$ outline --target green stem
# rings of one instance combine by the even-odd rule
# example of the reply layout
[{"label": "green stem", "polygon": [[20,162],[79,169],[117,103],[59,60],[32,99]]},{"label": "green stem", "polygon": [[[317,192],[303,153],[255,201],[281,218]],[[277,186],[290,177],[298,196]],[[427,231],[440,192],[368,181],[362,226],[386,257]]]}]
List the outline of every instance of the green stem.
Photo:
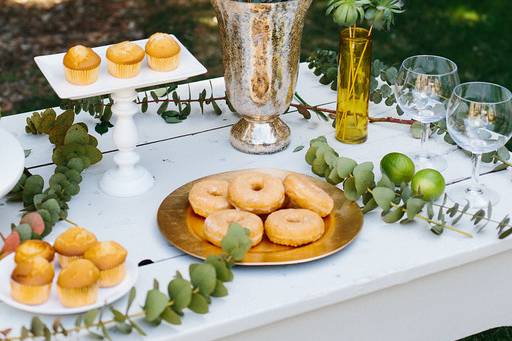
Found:
[{"label": "green stem", "polygon": [[62,220],[64,221],[71,225],[75,226],[79,226],[79,225],[72,221],[66,218]]},{"label": "green stem", "polygon": [[[473,235],[469,233],[454,227],[450,225],[448,225],[444,222],[436,221],[424,216],[420,215],[421,214],[417,214],[414,216],[429,223],[433,224],[440,225],[447,229],[461,234],[467,237],[472,238],[473,238]],[[390,204],[395,208],[401,208],[407,214],[407,210],[399,205],[392,203]],[[370,189],[369,191],[371,193],[372,193]]]},{"label": "green stem", "polygon": [[432,224],[440,225],[447,229],[451,230],[451,231],[459,233],[469,238],[473,238],[473,235],[469,233],[446,224],[442,222],[435,221],[427,217],[425,217],[419,214],[417,214],[416,217]]},{"label": "green stem", "polygon": [[[105,326],[106,327],[113,324],[118,323],[113,319],[109,319],[111,320],[103,321],[97,321],[99,322],[93,324],[89,327],[88,328],[84,326],[74,327],[66,330],[67,334],[77,333],[84,330],[92,329],[97,328],[100,326],[100,322],[102,322]],[[132,319],[137,319],[145,316],[145,313],[143,311],[129,315],[126,315],[127,320]],[[8,337],[7,339],[13,341],[23,340],[27,339],[20,336],[16,336],[12,337]],[[58,332],[53,331],[49,333],[51,336],[64,335],[62,331],[59,330]]]}]

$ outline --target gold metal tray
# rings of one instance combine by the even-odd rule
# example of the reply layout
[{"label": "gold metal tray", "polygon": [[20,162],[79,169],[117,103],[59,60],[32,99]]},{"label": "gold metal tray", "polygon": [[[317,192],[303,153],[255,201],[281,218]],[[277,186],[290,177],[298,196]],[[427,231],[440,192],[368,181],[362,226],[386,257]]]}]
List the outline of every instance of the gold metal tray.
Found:
[{"label": "gold metal tray", "polygon": [[[310,177],[316,184],[330,194],[335,203],[335,207],[330,216],[324,218],[326,229],[325,234],[316,242],[295,248],[275,244],[269,241],[265,236],[260,244],[251,249],[240,264],[250,266],[260,266],[294,264],[307,262],[326,257],[341,250],[354,240],[362,228],[363,220],[362,212],[356,203],[346,200],[342,191],[334,186],[316,178]],[[207,241],[203,233],[203,227],[204,219],[194,213],[188,202],[188,194],[193,185],[197,182],[207,178],[214,179],[231,180],[238,174],[249,170],[242,170],[216,174],[193,181],[177,189],[164,200],[159,208],[157,216],[160,231],[171,244],[182,251],[197,258],[204,259],[210,255],[220,254],[222,250]],[[276,169],[252,169],[252,171],[268,173],[283,179],[290,172]]]}]

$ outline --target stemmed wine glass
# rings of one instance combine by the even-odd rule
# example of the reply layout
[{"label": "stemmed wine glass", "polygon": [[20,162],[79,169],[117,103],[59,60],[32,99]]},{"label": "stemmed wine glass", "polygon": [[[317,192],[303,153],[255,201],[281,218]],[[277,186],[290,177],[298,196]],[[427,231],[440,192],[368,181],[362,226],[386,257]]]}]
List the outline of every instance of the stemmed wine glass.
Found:
[{"label": "stemmed wine glass", "polygon": [[413,119],[421,123],[422,127],[421,145],[420,150],[411,156],[418,169],[431,168],[441,171],[447,168],[447,162],[443,157],[427,150],[425,145],[429,137],[430,124],[446,118],[446,105],[455,86],[459,84],[457,65],[447,58],[430,55],[419,55],[410,57],[404,60],[398,73],[394,89],[395,97],[400,108]]},{"label": "stemmed wine glass", "polygon": [[448,196],[455,202],[462,203],[468,202],[472,208],[488,207],[489,203],[496,204],[499,200],[498,194],[479,183],[479,169],[481,154],[494,151],[504,146],[512,136],[512,94],[508,89],[496,84],[481,82],[462,83],[455,88],[448,105],[447,114],[447,126],[449,134],[459,147],[472,153],[473,162],[472,183],[468,186],[456,186],[448,192]]}]

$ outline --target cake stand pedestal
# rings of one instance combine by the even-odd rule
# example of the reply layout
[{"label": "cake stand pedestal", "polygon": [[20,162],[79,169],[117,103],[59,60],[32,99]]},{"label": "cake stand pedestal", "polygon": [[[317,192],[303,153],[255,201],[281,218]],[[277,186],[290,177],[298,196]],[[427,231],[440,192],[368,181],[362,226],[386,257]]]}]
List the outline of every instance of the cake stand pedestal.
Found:
[{"label": "cake stand pedestal", "polygon": [[[155,86],[172,82],[181,81],[191,77],[206,73],[206,68],[174,37],[181,47],[180,65],[177,69],[169,72],[157,72],[150,69],[144,60],[139,76],[127,79],[115,78],[108,73],[105,63],[107,46],[98,47],[93,49],[103,59],[98,80],[91,85],[81,86],[71,84],[66,81],[62,64],[64,53],[35,57],[35,61],[50,84],[60,98],[73,100],[102,95],[110,94],[113,101],[112,113],[115,118],[113,133],[113,139],[118,151],[114,158],[114,167],[106,172],[100,180],[99,186],[107,194],[118,197],[130,197],[139,195],[150,189],[156,180],[143,166],[139,165],[140,157],[136,151],[136,147],[138,140],[138,133],[133,117],[140,110],[135,102],[137,95],[136,89]],[[140,40],[133,42],[144,48],[146,40]]]},{"label": "cake stand pedestal", "polygon": [[119,151],[114,157],[116,167],[107,171],[100,181],[100,188],[106,193],[113,196],[124,197],[129,197],[139,195],[150,189],[154,183],[154,177],[143,167],[138,165],[140,157],[135,150],[138,139],[138,133],[133,117],[139,111],[137,106],[134,102],[137,96],[135,89],[125,89],[127,90],[117,91],[111,95],[114,102],[112,109],[113,116],[116,117],[113,133],[114,144],[118,147]]}]

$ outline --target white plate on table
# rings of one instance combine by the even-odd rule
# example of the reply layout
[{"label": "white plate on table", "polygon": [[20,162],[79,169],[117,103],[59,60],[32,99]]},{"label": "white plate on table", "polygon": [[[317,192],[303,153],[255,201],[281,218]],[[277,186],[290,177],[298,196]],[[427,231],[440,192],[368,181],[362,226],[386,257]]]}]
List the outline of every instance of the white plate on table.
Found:
[{"label": "white plate on table", "polygon": [[126,276],[123,282],[112,288],[100,288],[97,302],[91,305],[74,308],[66,308],[60,302],[58,297],[56,284],[60,268],[55,261],[55,277],[50,296],[46,303],[39,305],[28,305],[17,302],[10,296],[10,277],[15,265],[13,253],[0,261],[0,300],[8,305],[21,310],[35,314],[50,315],[64,315],[81,313],[110,304],[125,296],[135,284],[138,276],[138,268],[136,264],[128,259],[126,262]]},{"label": "white plate on table", "polygon": [[[180,63],[177,69],[166,72],[160,72],[150,69],[147,63],[147,57],[143,60],[140,73],[136,76],[131,78],[117,78],[109,74],[107,70],[106,51],[109,45],[92,48],[102,59],[100,67],[99,79],[95,83],[88,85],[74,85],[68,82],[65,78],[63,63],[64,53],[34,57],[36,63],[54,90],[60,98],[67,99],[77,99],[94,96],[109,94],[120,90],[142,88],[148,87],[171,82],[175,82],[206,73],[208,71],[175,36],[172,35],[181,48]],[[147,39],[132,41],[144,49]]]},{"label": "white plate on table", "polygon": [[7,194],[17,183],[23,172],[25,160],[24,151],[17,139],[12,135],[0,127],[0,147],[1,145],[0,154],[0,198]]}]

